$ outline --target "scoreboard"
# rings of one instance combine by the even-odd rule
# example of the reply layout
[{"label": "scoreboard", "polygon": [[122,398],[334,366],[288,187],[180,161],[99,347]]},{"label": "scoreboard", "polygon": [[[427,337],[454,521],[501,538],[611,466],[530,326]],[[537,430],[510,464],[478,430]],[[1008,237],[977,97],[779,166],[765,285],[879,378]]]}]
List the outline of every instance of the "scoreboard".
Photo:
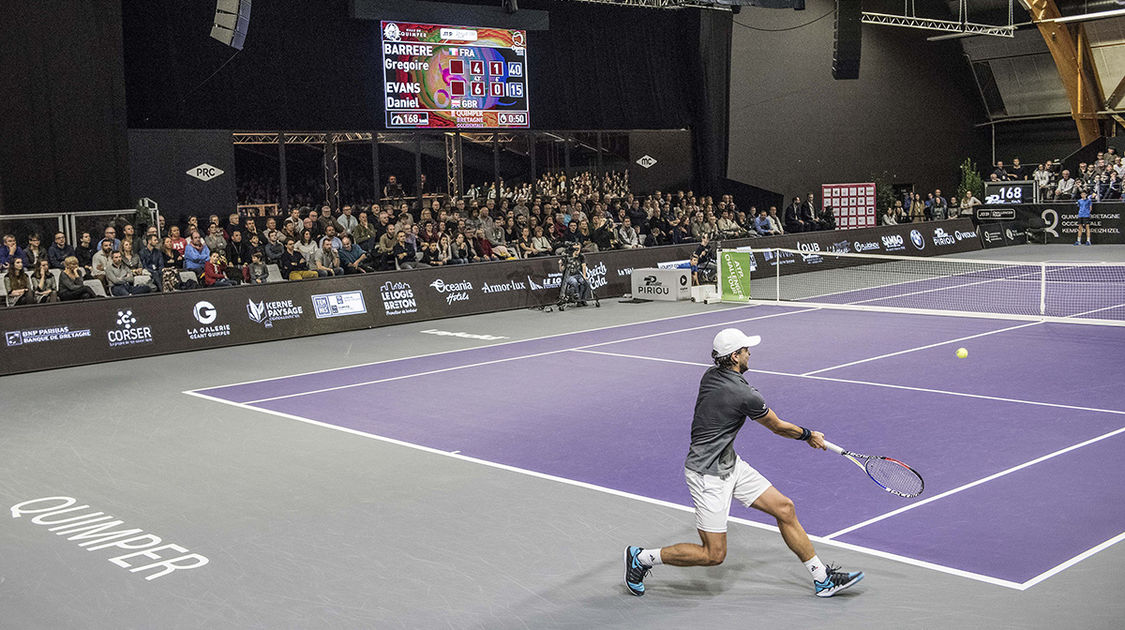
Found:
[{"label": "scoreboard", "polygon": [[522,30],[464,27],[383,21],[381,47],[383,64],[384,104],[387,128],[526,128],[530,126],[528,102],[526,50],[526,32]]}]

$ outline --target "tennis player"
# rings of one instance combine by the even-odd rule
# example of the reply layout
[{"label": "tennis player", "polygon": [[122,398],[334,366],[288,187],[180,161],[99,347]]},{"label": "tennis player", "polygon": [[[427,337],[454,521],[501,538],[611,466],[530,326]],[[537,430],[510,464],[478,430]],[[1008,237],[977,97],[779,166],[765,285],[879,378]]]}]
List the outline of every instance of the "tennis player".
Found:
[{"label": "tennis player", "polygon": [[1077,202],[1078,208],[1078,228],[1077,239],[1074,245],[1081,245],[1082,234],[1084,230],[1086,234],[1086,241],[1085,245],[1091,245],[1090,226],[1093,199],[1089,197],[1084,191],[1080,194],[1080,198]]},{"label": "tennis player", "polygon": [[751,347],[760,344],[760,336],[748,336],[735,328],[721,330],[714,338],[712,356],[716,365],[705,372],[701,381],[691,429],[691,443],[685,465],[685,477],[695,504],[696,522],[702,544],[682,543],[658,549],[630,546],[625,549],[625,583],[632,595],[641,596],[645,593],[644,579],[654,566],[662,564],[677,566],[715,566],[725,560],[727,520],[732,497],[775,518],[785,543],[805,565],[812,576],[815,596],[829,597],[857,583],[865,575],[861,572],[847,572],[821,562],[796,515],[793,502],[772,486],[768,480],[734,453],[733,442],[748,416],[780,436],[805,441],[813,448],[825,449],[823,434],[781,420],[765,403],[759,391],[748,384],[743,375],[748,368]]}]

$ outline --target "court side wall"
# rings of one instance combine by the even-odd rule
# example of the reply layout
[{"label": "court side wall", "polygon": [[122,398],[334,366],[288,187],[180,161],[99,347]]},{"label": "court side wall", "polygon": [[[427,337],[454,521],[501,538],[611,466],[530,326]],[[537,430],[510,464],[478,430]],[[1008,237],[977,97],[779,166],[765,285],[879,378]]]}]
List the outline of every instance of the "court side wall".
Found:
[{"label": "court side wall", "polygon": [[[452,266],[348,276],[305,282],[290,282],[17,307],[0,311],[0,328],[5,336],[4,361],[0,363],[0,375],[347,331],[404,323],[548,305],[556,302],[561,282],[557,256],[527,260]],[[969,219],[952,221],[724,241],[723,248],[752,245],[758,265],[752,276],[771,276],[778,272],[770,264],[782,264],[782,274],[817,269],[819,257],[785,257],[783,263],[771,263],[761,250],[772,247],[799,249],[803,251],[857,251],[925,256],[980,250],[981,244]],[[591,284],[601,298],[614,297],[629,291],[632,269],[685,264],[697,245],[690,244],[586,254]]]}]

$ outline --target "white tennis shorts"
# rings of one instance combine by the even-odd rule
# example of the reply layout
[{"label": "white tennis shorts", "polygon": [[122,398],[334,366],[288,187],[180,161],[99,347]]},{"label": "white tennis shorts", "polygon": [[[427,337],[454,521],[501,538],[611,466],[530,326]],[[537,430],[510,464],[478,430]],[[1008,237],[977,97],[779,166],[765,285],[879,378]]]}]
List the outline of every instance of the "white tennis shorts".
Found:
[{"label": "white tennis shorts", "polygon": [[685,468],[685,478],[695,505],[697,526],[699,530],[716,533],[726,533],[732,497],[738,498],[748,508],[772,485],[767,479],[738,456],[732,472],[724,478],[714,475],[704,475]]}]

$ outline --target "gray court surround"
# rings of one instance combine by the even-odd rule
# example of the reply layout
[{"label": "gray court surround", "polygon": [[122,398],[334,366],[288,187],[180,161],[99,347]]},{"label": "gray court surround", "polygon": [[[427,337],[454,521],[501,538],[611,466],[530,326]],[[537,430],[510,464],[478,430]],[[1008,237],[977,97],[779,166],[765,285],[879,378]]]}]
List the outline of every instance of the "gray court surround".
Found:
[{"label": "gray court surround", "polygon": [[[550,313],[521,310],[0,378],[4,414],[0,422],[0,628],[718,628],[722,627],[1121,628],[1125,605],[1118,593],[1125,547],[1114,545],[1022,592],[839,548],[818,547],[821,558],[864,570],[868,576],[856,588],[828,601],[813,597],[808,576],[774,532],[732,523],[726,563],[713,569],[657,567],[649,595],[634,599],[620,583],[624,545],[696,540],[692,515],[683,511],[192,397],[182,391],[227,384],[729,308],[687,303],[622,304],[607,298],[601,307]],[[84,547],[32,521],[33,513],[13,518],[10,507],[31,499],[60,496],[99,512],[181,548],[158,552],[165,558],[200,553],[209,563],[146,580],[160,570],[129,571],[158,560],[137,556],[112,563],[128,549]],[[1125,260],[1125,247],[1026,246],[988,252],[988,258],[1036,260]],[[483,384],[479,392],[448,392],[451,411],[460,397],[494,397],[498,412],[519,414],[498,393],[532,377],[513,367],[509,381]],[[630,443],[605,445],[625,458],[646,458],[645,441],[664,438],[639,432]],[[652,467],[680,467],[681,461],[650,461]],[[438,370],[444,358],[437,353],[429,359]],[[786,479],[774,479],[784,493]]]}]

